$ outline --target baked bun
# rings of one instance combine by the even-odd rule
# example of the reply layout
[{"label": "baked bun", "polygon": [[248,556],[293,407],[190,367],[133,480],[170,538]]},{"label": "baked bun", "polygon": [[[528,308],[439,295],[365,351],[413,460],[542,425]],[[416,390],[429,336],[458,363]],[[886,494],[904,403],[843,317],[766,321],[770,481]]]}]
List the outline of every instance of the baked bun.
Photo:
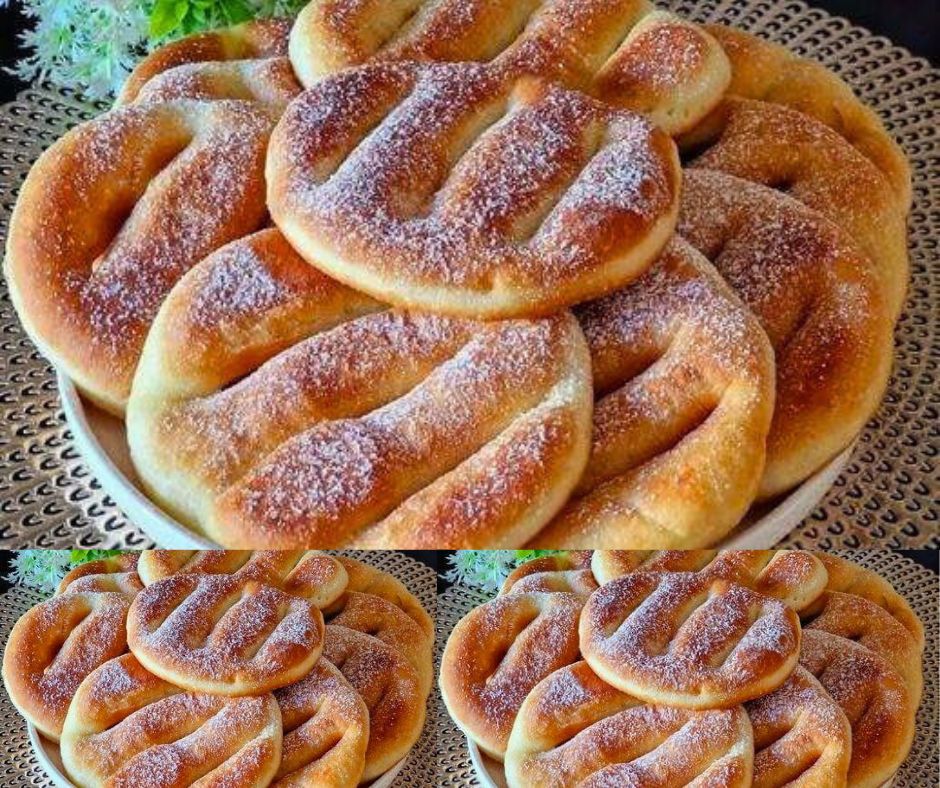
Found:
[{"label": "baked bun", "polygon": [[560,508],[585,466],[591,429],[590,361],[580,328],[569,312],[541,320],[479,322],[387,310],[321,274],[298,257],[277,230],[266,230],[229,245],[199,265],[174,289],[151,330],[135,382],[127,417],[128,439],[137,473],[152,496],[180,520],[226,546],[288,548],[310,545],[417,548],[517,546],[531,536]]},{"label": "baked bun", "polygon": [[374,595],[348,591],[343,597],[341,610],[327,619],[328,625],[339,626],[372,636],[391,647],[407,660],[417,675],[420,694],[423,698],[427,697],[433,683],[433,638],[428,637],[419,624],[391,602]]},{"label": "baked bun", "polygon": [[507,781],[514,788],[557,788],[561,786],[668,785],[719,785],[725,788],[747,788],[751,783],[754,749],[749,718],[740,705],[729,709],[697,711],[649,705],[606,684],[582,661],[555,671],[536,685],[526,698],[514,723],[505,762]]},{"label": "baked bun", "polygon": [[624,575],[636,572],[693,572],[710,579],[723,579],[751,589],[761,594],[779,599],[797,611],[803,611],[815,605],[827,586],[828,574],[824,565],[813,553],[800,550],[735,550],[641,551],[598,550],[593,553],[591,561],[592,570],[598,582],[604,584]]},{"label": "baked bun", "polygon": [[640,572],[626,575],[602,586],[589,598],[580,620],[580,649],[586,661],[601,678],[619,689],[652,704],[696,709],[727,708],[764,695],[782,684],[798,662],[800,645],[800,624],[795,612],[780,602],[724,580],[713,580],[700,574]]},{"label": "baked bun", "polygon": [[399,307],[472,318],[527,317],[551,314],[566,306],[606,294],[638,277],[653,261],[674,230],[681,174],[673,141],[642,117],[535,78],[517,78],[499,69],[469,64],[374,64],[338,74],[312,87],[287,108],[273,136],[267,160],[268,204],[273,220],[306,261],[346,284]]},{"label": "baked bun", "polygon": [[316,550],[272,551],[233,551],[211,550],[197,551],[151,550],[141,553],[139,569],[147,585],[174,575],[195,574],[223,574],[256,581],[279,589],[291,595],[303,598],[322,609],[335,603],[346,590],[348,578],[345,568],[338,559]]},{"label": "baked bun", "polygon": [[776,363],[776,405],[767,444],[767,462],[759,493],[763,499],[779,495],[807,479],[851,443],[876,410],[886,387],[893,356],[893,315],[887,305],[876,268],[839,227],[784,193],[718,172],[695,169],[686,172],[678,232],[712,262],[762,324],[774,348]]},{"label": "baked bun", "polygon": [[747,703],[745,707],[753,729],[755,755],[753,785],[757,788],[771,788],[775,786],[796,785],[806,788],[828,788],[832,786],[846,786],[852,747],[851,725],[837,703],[810,673],[798,666],[784,684],[772,693]]},{"label": "baked bun", "polygon": [[332,663],[322,657],[306,677],[296,683],[277,690],[274,694],[280,708],[284,731],[282,759],[273,786],[280,788],[354,788],[360,783],[364,769],[369,738],[369,709],[359,694]]},{"label": "baked bun", "polygon": [[266,218],[263,161],[274,119],[262,105],[250,101],[185,101],[144,103],[116,109],[73,128],[42,154],[23,183],[11,220],[4,266],[12,300],[27,332],[44,354],[94,402],[115,415],[122,416],[141,349],[160,304],[178,279],[203,257],[228,242],[259,227]]},{"label": "baked bun", "polygon": [[232,698],[187,692],[149,673],[131,653],[103,664],[82,682],[69,709],[62,740],[62,758],[71,777],[83,788],[138,788],[142,786],[197,785],[209,788],[264,788],[269,785],[280,763],[282,740],[281,716],[272,694]]},{"label": "baked bun", "polygon": [[126,621],[131,601],[127,594],[108,592],[73,592],[54,597],[33,607],[18,620],[10,633],[3,655],[3,681],[10,699],[23,716],[45,736],[54,741],[59,740],[70,703],[82,680],[99,666],[127,650]]},{"label": "baked bun", "polygon": [[159,47],[142,60],[138,64],[125,82],[117,101],[118,105],[129,103],[137,99],[142,89],[160,74],[183,65],[199,63],[215,63],[229,61],[256,61],[287,56],[288,40],[293,20],[285,19],[249,20],[242,24],[188,36]]},{"label": "baked bun", "polygon": [[421,695],[418,676],[407,660],[392,647],[369,635],[340,626],[330,624],[327,628],[323,656],[336,666],[350,684],[362,698],[368,709],[369,733],[362,782],[374,779],[388,770],[405,757],[420,735],[425,721],[425,696]]},{"label": "baked bun", "polygon": [[135,598],[127,618],[127,639],[131,650],[144,667],[165,680],[192,691],[234,696],[263,693],[295,682],[308,673],[319,657],[323,647],[324,622],[320,611],[308,602],[251,579],[220,575],[177,575],[150,585]]},{"label": "baked bun", "polygon": [[768,339],[755,319],[700,254],[676,236],[646,274],[627,288],[578,308],[575,313],[584,330],[591,351],[595,396],[594,433],[589,462],[571,500],[554,520],[529,542],[539,548],[658,548],[707,546],[723,538],[740,520],[754,501],[764,464],[766,439],[773,411],[774,363]]},{"label": "baked bun", "polygon": [[503,760],[515,718],[526,697],[536,684],[554,671],[579,659],[577,623],[586,596],[566,593],[537,593],[531,592],[502,596],[474,609],[455,626],[447,641],[440,670],[440,690],[447,709],[451,716],[481,750],[497,760]]},{"label": "baked bun", "polygon": [[783,106],[765,102],[733,98],[723,102],[716,130],[708,139],[704,150],[690,162],[690,167],[717,170],[780,190],[818,212],[841,228],[870,260],[878,277],[887,311],[894,320],[902,309],[910,274],[907,248],[906,207],[901,203],[884,173],[844,138],[814,118]]},{"label": "baked bun", "polygon": [[848,639],[819,630],[804,631],[800,665],[816,677],[847,717],[852,729],[852,754],[848,775],[848,785],[861,788],[876,788],[889,780],[908,756],[914,735],[917,704],[907,688],[901,675],[885,660],[866,647]]}]

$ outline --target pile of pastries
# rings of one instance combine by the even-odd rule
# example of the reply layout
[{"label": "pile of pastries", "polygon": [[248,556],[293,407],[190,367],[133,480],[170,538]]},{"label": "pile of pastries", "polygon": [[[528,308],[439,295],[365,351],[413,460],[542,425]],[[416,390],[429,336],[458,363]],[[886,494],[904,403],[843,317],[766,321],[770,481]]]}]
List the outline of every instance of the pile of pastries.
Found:
[{"label": "pile of pastries", "polygon": [[892,333],[907,287],[906,218],[912,201],[908,162],[873,112],[827,69],[736,29],[692,23],[642,0],[454,0],[381,3],[356,0],[314,0],[293,20],[260,21],[188,38],[155,51],[135,70],[113,109],[69,131],[38,160],[22,188],[11,222],[4,268],[13,303],[36,346],[95,403],[125,421],[131,456],[142,488],[179,522],[226,547],[695,547],[715,544],[741,523],[753,505],[786,494],[848,447],[881,400],[892,363]]},{"label": "pile of pastries", "polygon": [[396,578],[356,559],[316,552],[152,551],[122,555],[79,566],[63,579],[56,595],[27,611],[12,629],[3,658],[3,681],[16,708],[47,739],[58,743],[68,779],[81,788],[153,785],[264,786],[312,786],[351,788],[381,776],[404,759],[424,728],[426,701],[433,683],[433,621],[417,599]]},{"label": "pile of pastries", "polygon": [[703,551],[602,551],[544,556],[521,566],[508,578],[498,597],[472,610],[453,629],[443,655],[439,686],[449,713],[482,752],[503,763],[509,787],[671,785],[720,786],[885,786],[911,749],[922,688],[923,626],[906,602],[881,576],[841,558],[801,551]]}]

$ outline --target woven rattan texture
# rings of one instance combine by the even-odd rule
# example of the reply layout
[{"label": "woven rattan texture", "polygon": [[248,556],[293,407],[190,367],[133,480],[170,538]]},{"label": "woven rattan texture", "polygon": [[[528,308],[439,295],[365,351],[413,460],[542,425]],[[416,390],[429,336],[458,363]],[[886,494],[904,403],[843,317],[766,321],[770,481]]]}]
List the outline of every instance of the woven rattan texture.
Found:
[{"label": "woven rattan texture", "polygon": [[[923,670],[925,679],[923,695],[917,718],[917,730],[912,751],[895,778],[892,788],[918,788],[935,783],[938,770],[938,698],[940,691],[938,651],[940,647],[940,626],[938,622],[938,576],[898,552],[872,551],[841,552],[845,557],[876,572],[888,580],[910,603],[926,627],[926,641]],[[440,767],[436,785],[442,788],[467,788],[481,785],[470,759],[466,738],[449,716],[438,693],[435,699],[437,706],[434,712],[436,744],[439,753]],[[458,621],[474,607],[494,596],[456,584],[439,596],[436,647],[436,674],[439,674],[441,657],[447,637]]]},{"label": "woven rattan texture", "polygon": [[[37,761],[28,738],[26,725],[0,684],[0,785],[4,788],[23,788],[32,787],[53,788],[54,784]],[[417,597],[428,612],[436,619],[437,600],[436,593],[436,574],[429,567],[405,555],[392,551],[346,551],[341,554],[361,560],[395,576]],[[413,749],[405,766],[394,782],[395,788],[415,788],[419,786],[432,786],[436,784],[437,742],[434,717],[438,716],[435,692],[428,702],[428,719],[421,737]],[[18,587],[13,587],[0,596],[0,646],[5,647],[10,632],[17,619],[31,607],[44,599],[43,595]]]},{"label": "woven rattan texture", "polygon": [[[860,546],[919,547],[940,545],[936,492],[940,487],[938,460],[940,393],[937,380],[940,342],[936,315],[940,297],[940,212],[940,159],[937,142],[940,135],[932,116],[940,91],[940,72],[886,40],[800,2],[769,2],[765,0],[706,0],[702,2],[671,2],[672,7],[693,19],[730,23],[790,46],[827,64],[849,81],[867,102],[876,107],[913,162],[915,200],[910,233],[913,277],[907,308],[897,331],[895,371],[884,404],[863,433],[852,460],[819,507],[787,540],[790,545],[852,548]],[[52,370],[26,338],[11,307],[4,285],[0,289],[0,546],[71,546],[146,547],[149,541],[108,498],[83,463],[70,438],[58,400]],[[70,126],[101,109],[60,91],[36,87],[21,94],[17,101],[0,107],[0,238],[4,238],[16,191],[39,152]]]}]

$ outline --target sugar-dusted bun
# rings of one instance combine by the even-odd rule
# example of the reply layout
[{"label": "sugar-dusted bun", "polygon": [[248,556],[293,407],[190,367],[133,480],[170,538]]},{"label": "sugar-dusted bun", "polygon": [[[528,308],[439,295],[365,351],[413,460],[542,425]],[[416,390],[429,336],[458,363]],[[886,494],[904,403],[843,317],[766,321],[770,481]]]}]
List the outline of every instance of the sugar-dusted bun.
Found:
[{"label": "sugar-dusted bun", "polygon": [[741,788],[750,787],[754,750],[750,724],[743,707],[698,711],[649,705],[604,683],[583,660],[555,671],[536,685],[526,698],[513,726],[505,762],[509,788],[558,788],[562,786],[685,785],[689,784]]},{"label": "sugar-dusted bun", "polygon": [[799,659],[800,625],[796,613],[781,602],[732,583],[698,574],[637,572],[603,585],[589,598],[580,620],[580,646],[585,660],[601,678],[621,690],[653,704],[697,709],[727,708],[773,691],[787,679]]},{"label": "sugar-dusted bun", "polygon": [[161,73],[145,84],[134,102],[170,101],[179,99],[216,100],[243,100],[260,102],[270,107],[276,112],[280,111],[301,92],[288,59],[281,57],[265,59],[191,63],[177,66]]},{"label": "sugar-dusted bun", "polygon": [[596,401],[591,456],[573,497],[558,516],[529,543],[537,548],[692,548],[713,545],[737,525],[754,501],[764,464],[765,444],[774,406],[774,361],[768,338],[755,319],[702,256],[677,235],[645,275],[629,286],[575,310],[590,345]]},{"label": "sugar-dusted bun", "polygon": [[637,278],[657,256],[674,229],[680,182],[678,159],[672,140],[642,117],[541,80],[474,64],[373,64],[333,76],[309,89],[287,108],[273,136],[267,161],[268,203],[273,220],[306,261],[342,282],[399,307],[474,318],[529,317],[550,314],[563,307],[605,294]]},{"label": "sugar-dusted bun", "polygon": [[507,577],[500,591],[500,595],[511,593],[539,592],[544,591],[555,592],[590,593],[597,588],[598,584],[591,569],[591,551],[569,551],[535,558],[516,567]]},{"label": "sugar-dusted bun", "polygon": [[921,652],[916,637],[887,611],[868,599],[852,594],[830,591],[825,593],[813,611],[803,623],[804,630],[818,630],[831,633],[863,645],[882,657],[900,673],[906,684],[915,703],[919,703],[923,686],[923,669]]},{"label": "sugar-dusted bun", "polygon": [[893,315],[885,299],[877,269],[840,227],[784,193],[719,172],[693,169],[686,172],[678,232],[713,263],[761,322],[775,350],[777,386],[774,418],[767,441],[767,464],[759,493],[763,499],[784,493],[820,469],[854,440],[877,408],[886,387],[893,357]]},{"label": "sugar-dusted bun", "polygon": [[695,549],[697,550],[594,550],[591,559],[592,571],[599,584],[605,584],[624,575],[639,571],[660,572],[696,572],[708,566],[719,554],[718,550]]},{"label": "sugar-dusted bun", "polygon": [[586,597],[578,594],[529,592],[501,596],[471,611],[453,628],[443,654],[440,676],[440,687],[444,702],[452,718],[483,751],[499,760],[503,759],[516,715],[527,695],[538,682],[554,671],[579,659],[577,622]]},{"label": "sugar-dusted bun", "polygon": [[[357,592],[378,596],[399,608],[418,624],[425,636],[433,641],[435,634],[435,625],[434,620],[419,600],[398,578],[387,572],[382,571],[360,560],[340,554],[337,559],[346,571],[348,579],[347,592]],[[326,614],[331,615],[341,609],[344,601],[341,597],[338,602],[324,610]]]},{"label": "sugar-dusted bun", "polygon": [[420,735],[424,725],[426,697],[420,692],[420,680],[406,658],[393,648],[375,637],[337,625],[327,625],[323,656],[335,665],[364,701],[369,713],[369,735],[362,781],[369,781],[384,773],[405,757]]},{"label": "sugar-dusted bun", "polygon": [[317,550],[269,551],[232,551],[212,550],[196,551],[152,550],[141,553],[140,570],[147,585],[177,574],[224,574],[257,581],[280,589],[293,596],[303,597],[320,609],[332,605],[346,590],[348,578],[345,567],[335,558]]},{"label": "sugar-dusted bun", "polygon": [[355,788],[362,779],[369,737],[369,710],[361,696],[331,662],[322,657],[310,672],[298,682],[275,691],[275,697],[280,708],[284,731],[283,752],[280,766],[273,785],[279,788]]},{"label": "sugar-dusted bun", "polygon": [[206,694],[189,693],[149,673],[132,654],[126,654],[102,665],[82,682],[69,709],[61,744],[62,757],[71,779],[82,788],[138,788],[142,786],[197,785],[209,788],[265,788],[276,773],[281,756],[282,730],[279,709],[272,694],[249,697],[229,698]]},{"label": "sugar-dusted bun", "polygon": [[733,98],[722,103],[716,130],[708,138],[705,149],[691,162],[691,167],[717,170],[780,190],[818,212],[841,228],[870,260],[878,277],[887,311],[892,319],[898,316],[903,305],[910,275],[907,247],[906,207],[900,202],[885,174],[838,133],[812,117],[784,106],[758,101]]},{"label": "sugar-dusted bun", "polygon": [[883,658],[864,646],[843,637],[819,630],[808,629],[804,631],[800,665],[814,675],[845,713],[852,728],[852,752],[847,783],[855,788],[875,788],[887,782],[907,757],[914,737],[917,705],[900,674]]},{"label": "sugar-dusted bun", "polygon": [[128,614],[127,636],[130,649],[145,668],[167,681],[192,691],[235,696],[262,693],[293,683],[303,677],[317,661],[323,647],[324,624],[321,612],[307,601],[251,579],[222,575],[184,575],[171,577],[148,586],[135,599]]},{"label": "sugar-dusted bun", "polygon": [[292,25],[292,20],[285,19],[252,20],[242,24],[185,37],[157,48],[139,63],[125,82],[117,101],[118,105],[133,102],[144,87],[161,74],[176,67],[197,63],[215,63],[223,61],[255,61],[286,56],[288,49],[288,39]]},{"label": "sugar-dusted bun", "polygon": [[799,550],[728,550],[648,551],[598,550],[592,555],[592,569],[599,583],[604,583],[633,572],[693,572],[712,579],[724,579],[782,601],[801,612],[814,604],[825,590],[828,577],[825,567],[814,554]]},{"label": "sugar-dusted bun", "polygon": [[486,61],[516,73],[547,77],[599,97],[610,104],[646,114],[671,134],[690,129],[718,104],[731,80],[731,66],[720,44],[702,27],[657,9],[645,0],[549,0],[545,2],[494,0],[444,0],[433,3],[344,0],[313,0],[300,13],[290,36],[290,56],[301,81],[308,87],[347,67],[375,61]]},{"label": "sugar-dusted bun", "polygon": [[755,756],[753,785],[757,788],[772,788],[785,785],[797,785],[803,788],[834,788],[848,785],[847,778],[852,748],[851,725],[839,706],[813,676],[801,667],[797,667],[784,684],[772,693],[747,703],[745,707],[753,728]]},{"label": "sugar-dusted bun", "polygon": [[144,586],[136,570],[139,556],[138,552],[125,552],[120,554],[80,564],[69,571],[60,582],[56,593],[61,594],[76,591],[113,591],[133,595]]},{"label": "sugar-dusted bun", "polygon": [[58,742],[68,709],[76,690],[83,679],[97,667],[127,650],[126,620],[131,600],[130,595],[110,592],[73,592],[54,597],[33,607],[18,620],[10,633],[3,655],[3,681],[10,699],[23,716],[49,739]]},{"label": "sugar-dusted bun", "polygon": [[[925,644],[924,626],[905,598],[895,590],[891,584],[876,572],[861,566],[847,559],[822,551],[813,554],[826,567],[828,578],[826,590],[856,595],[867,599],[885,610],[903,625],[914,637],[919,649],[923,651]],[[813,609],[806,612],[812,613]]]},{"label": "sugar-dusted bun", "polygon": [[277,230],[269,229],[232,243],[198,265],[174,289],[151,330],[135,380],[127,417],[128,439],[137,473],[150,494],[178,519],[227,546],[280,548],[353,546],[368,547],[516,547],[533,535],[563,504],[586,463],[591,427],[590,360],[581,330],[570,312],[539,320],[480,322],[390,310],[332,280],[302,260]]},{"label": "sugar-dusted bun", "polygon": [[858,98],[844,81],[823,65],[807,58],[800,57],[782,46],[736,28],[714,24],[704,26],[705,30],[716,39],[729,59],[732,67],[732,78],[728,94],[782,104],[817,119],[837,132],[884,173],[896,195],[902,210],[907,211],[912,201],[911,173],[909,164],[901,146],[889,135],[877,113]]},{"label": "sugar-dusted bun", "polygon": [[19,194],[10,225],[4,266],[11,298],[27,332],[44,354],[92,400],[113,414],[122,416],[145,337],[164,297],[187,270],[215,249],[259,227],[265,220],[264,156],[275,119],[264,106],[255,102],[182,100],[139,104],[118,108],[73,128],[46,150],[33,166]]},{"label": "sugar-dusted bun", "polygon": [[342,609],[327,619],[329,625],[340,626],[372,636],[394,649],[408,661],[418,677],[421,695],[426,698],[433,683],[433,638],[428,637],[419,624],[394,604],[378,596],[356,592],[348,592],[342,597]]}]

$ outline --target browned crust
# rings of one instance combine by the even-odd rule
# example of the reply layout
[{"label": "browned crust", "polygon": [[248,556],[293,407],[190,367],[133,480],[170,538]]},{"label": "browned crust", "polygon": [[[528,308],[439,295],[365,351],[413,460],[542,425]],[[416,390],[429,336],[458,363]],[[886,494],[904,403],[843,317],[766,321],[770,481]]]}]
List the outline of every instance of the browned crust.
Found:
[{"label": "browned crust", "polygon": [[117,104],[127,104],[135,100],[143,87],[156,76],[170,69],[187,64],[211,61],[222,61],[282,57],[287,55],[288,41],[292,21],[287,19],[255,20],[232,27],[189,36],[160,47],[139,63],[126,81],[118,98]]},{"label": "browned crust", "polygon": [[558,516],[530,542],[530,546],[544,548],[693,548],[716,543],[740,521],[754,500],[763,469],[766,438],[773,410],[774,362],[768,339],[754,318],[701,255],[676,236],[647,274],[630,286],[600,300],[579,307],[577,314],[591,349],[595,393],[594,434],[591,457],[575,495]]},{"label": "browned crust", "polygon": [[887,385],[893,354],[893,316],[885,298],[877,269],[841,228],[786,194],[718,172],[696,169],[686,172],[678,232],[712,262],[762,324],[774,348],[776,363],[776,395],[774,415],[767,441],[767,464],[759,491],[762,499],[782,494],[813,474],[851,443],[877,409]]},{"label": "browned crust", "polygon": [[813,117],[830,127],[876,166],[889,181],[902,214],[906,214],[911,205],[912,195],[910,166],[900,145],[890,136],[877,114],[860,100],[843,80],[823,65],[798,56],[782,46],[761,39],[744,31],[721,25],[706,25],[705,29],[718,40],[732,63],[733,74],[728,94],[781,104]]}]

